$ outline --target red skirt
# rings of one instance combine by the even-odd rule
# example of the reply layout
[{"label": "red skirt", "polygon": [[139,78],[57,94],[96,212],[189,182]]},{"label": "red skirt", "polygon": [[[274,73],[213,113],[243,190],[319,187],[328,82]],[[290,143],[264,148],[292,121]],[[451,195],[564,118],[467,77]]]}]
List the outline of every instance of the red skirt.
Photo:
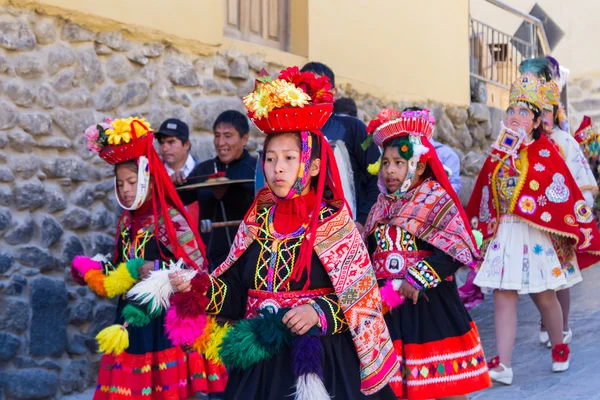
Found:
[{"label": "red skirt", "polygon": [[158,352],[136,355],[123,353],[118,356],[104,355],[102,359],[95,393],[93,400],[109,400],[134,399],[171,400],[186,399],[194,396],[196,392],[209,393],[219,393],[224,391],[227,378],[227,374],[223,365],[214,364],[195,352],[186,353],[178,346]]},{"label": "red skirt", "polygon": [[471,322],[472,329],[464,335],[421,344],[403,344],[401,340],[394,340],[395,349],[402,367],[389,383],[398,398],[409,399],[422,399],[441,398],[469,394],[490,387],[491,382],[475,322]]}]

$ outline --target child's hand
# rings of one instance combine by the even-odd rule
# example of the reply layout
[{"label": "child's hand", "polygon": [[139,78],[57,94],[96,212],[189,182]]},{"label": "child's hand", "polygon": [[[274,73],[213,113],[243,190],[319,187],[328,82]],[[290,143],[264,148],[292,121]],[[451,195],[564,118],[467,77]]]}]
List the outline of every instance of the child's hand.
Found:
[{"label": "child's hand", "polygon": [[316,311],[309,303],[293,308],[284,315],[282,322],[294,333],[298,335],[302,335],[309,331],[314,326],[318,323],[319,319],[318,313]]},{"label": "child's hand", "polygon": [[138,268],[138,272],[140,279],[141,280],[146,279],[150,274],[150,272],[154,270],[154,262],[152,261],[146,261],[142,266]]},{"label": "child's hand", "polygon": [[189,292],[191,289],[191,283],[180,271],[168,274],[170,282],[176,292]]},{"label": "child's hand", "polygon": [[407,299],[412,299],[413,303],[413,304],[417,304],[419,294],[419,290],[413,287],[408,281],[404,280],[401,285],[401,286],[399,290],[400,294],[404,296]]}]

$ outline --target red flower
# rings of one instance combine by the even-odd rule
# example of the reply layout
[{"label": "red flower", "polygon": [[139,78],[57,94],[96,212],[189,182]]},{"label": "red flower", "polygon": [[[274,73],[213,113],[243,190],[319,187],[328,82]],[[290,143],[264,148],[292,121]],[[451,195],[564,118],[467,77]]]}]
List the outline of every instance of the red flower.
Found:
[{"label": "red flower", "polygon": [[313,103],[332,103],[334,99],[331,91],[332,85],[328,77],[323,76],[321,77],[317,77],[310,82],[310,86],[308,94],[311,96]]},{"label": "red flower", "polygon": [[300,72],[297,66],[289,67],[281,71],[278,78],[289,82],[306,93],[313,98],[311,88],[315,79],[315,75],[310,72]]},{"label": "red flower", "polygon": [[499,358],[499,356],[496,356],[492,358],[487,364],[488,369],[492,369],[498,367],[500,363]]},{"label": "red flower", "polygon": [[278,77],[278,79],[286,80],[286,81],[290,82],[295,83],[294,79],[300,74],[299,68],[296,66],[292,66],[294,67],[289,67],[281,71]]},{"label": "red flower", "polygon": [[371,134],[384,122],[378,119],[376,119],[370,121],[366,129],[367,134]]},{"label": "red flower", "polygon": [[554,347],[552,351],[552,357],[553,361],[558,362],[564,362],[568,361],[570,350],[568,344],[559,344],[555,346]]}]

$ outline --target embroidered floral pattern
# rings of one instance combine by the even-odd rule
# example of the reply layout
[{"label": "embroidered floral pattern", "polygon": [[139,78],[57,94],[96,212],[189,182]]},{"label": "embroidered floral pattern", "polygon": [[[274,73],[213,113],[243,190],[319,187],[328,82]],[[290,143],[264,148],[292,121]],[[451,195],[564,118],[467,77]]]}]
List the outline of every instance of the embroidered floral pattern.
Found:
[{"label": "embroidered floral pattern", "polygon": [[519,201],[518,205],[520,210],[524,213],[530,215],[535,213],[537,206],[534,198],[530,196],[524,195],[523,195]]},{"label": "embroidered floral pattern", "polygon": [[545,158],[550,157],[550,151],[547,149],[541,149],[539,152],[539,154],[540,156]]},{"label": "embroidered floral pattern", "polygon": [[572,226],[576,226],[577,225],[575,221],[575,217],[573,215],[567,214],[564,219],[565,223]]},{"label": "embroidered floral pattern", "polygon": [[557,278],[561,276],[562,272],[562,269],[558,267],[557,267],[552,270],[552,272],[553,276]]},{"label": "embroidered floral pattern", "polygon": [[565,177],[559,173],[555,173],[552,178],[553,182],[546,190],[545,193],[549,200],[554,203],[562,203],[566,202],[569,198],[570,194],[570,190],[565,183]]},{"label": "embroidered floral pattern", "polygon": [[544,165],[540,163],[536,163],[534,166],[534,168],[537,172],[541,172],[545,171],[545,167]]},{"label": "embroidered floral pattern", "polygon": [[584,200],[580,200],[575,203],[574,209],[575,207],[575,216],[578,222],[583,223],[587,223],[591,222],[593,218],[591,210],[587,205]]},{"label": "embroidered floral pattern", "polygon": [[532,180],[529,182],[529,186],[531,190],[536,191],[538,190],[540,186],[538,181],[534,180]]},{"label": "embroidered floral pattern", "polygon": [[494,234],[497,228],[497,220],[494,216],[494,218],[491,218],[488,224],[487,230],[490,235]]},{"label": "embroidered floral pattern", "polygon": [[477,229],[479,220],[478,219],[477,217],[472,217],[470,223],[471,221],[471,225],[472,229]]},{"label": "embroidered floral pattern", "polygon": [[552,217],[550,213],[548,212],[543,212],[541,216],[541,219],[545,222],[547,223],[551,221]]},{"label": "embroidered floral pattern", "polygon": [[500,245],[498,241],[494,240],[491,244],[491,248],[493,251],[497,251],[500,247]]},{"label": "embroidered floral pattern", "polygon": [[541,207],[545,206],[547,203],[547,199],[544,195],[540,195],[537,199],[538,205]]},{"label": "embroidered floral pattern", "polygon": [[537,245],[534,245],[533,250],[534,254],[538,255],[542,254],[543,250],[543,246],[539,244],[535,244]]}]

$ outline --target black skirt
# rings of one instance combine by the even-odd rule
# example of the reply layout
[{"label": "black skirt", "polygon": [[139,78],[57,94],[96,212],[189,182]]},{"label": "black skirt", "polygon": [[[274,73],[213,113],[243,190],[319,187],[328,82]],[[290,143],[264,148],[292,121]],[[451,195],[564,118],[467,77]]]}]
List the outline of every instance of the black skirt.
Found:
[{"label": "black skirt", "polygon": [[[293,371],[291,348],[287,348],[282,352],[276,355],[270,360],[255,365],[245,370],[233,369],[229,371],[229,377],[224,398],[228,400],[274,400],[293,399],[296,381]],[[335,399],[353,400],[364,399],[397,399],[389,385],[374,395],[366,396],[360,392],[360,369],[359,360],[350,333],[346,332],[339,334],[322,336],[321,340],[324,348],[323,382],[331,397]]]}]

